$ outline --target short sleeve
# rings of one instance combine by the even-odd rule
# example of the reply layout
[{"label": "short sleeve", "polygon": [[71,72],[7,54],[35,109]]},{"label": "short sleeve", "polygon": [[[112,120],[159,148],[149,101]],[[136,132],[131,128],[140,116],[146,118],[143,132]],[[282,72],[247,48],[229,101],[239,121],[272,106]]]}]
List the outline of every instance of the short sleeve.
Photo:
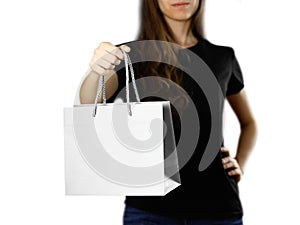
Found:
[{"label": "short sleeve", "polygon": [[227,87],[226,96],[232,95],[237,93],[241,91],[244,87],[244,81],[242,72],[240,66],[236,57],[235,54],[234,50],[232,48],[231,67],[230,78]]}]

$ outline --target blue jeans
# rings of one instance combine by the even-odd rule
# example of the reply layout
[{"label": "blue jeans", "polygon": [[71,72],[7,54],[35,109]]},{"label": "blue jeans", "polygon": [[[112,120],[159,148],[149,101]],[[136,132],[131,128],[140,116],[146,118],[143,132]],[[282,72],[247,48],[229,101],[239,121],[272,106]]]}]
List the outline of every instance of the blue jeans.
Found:
[{"label": "blue jeans", "polygon": [[243,225],[242,219],[219,220],[209,220],[189,219],[177,219],[160,215],[152,213],[132,207],[128,205],[125,205],[125,208],[123,218],[123,225]]}]

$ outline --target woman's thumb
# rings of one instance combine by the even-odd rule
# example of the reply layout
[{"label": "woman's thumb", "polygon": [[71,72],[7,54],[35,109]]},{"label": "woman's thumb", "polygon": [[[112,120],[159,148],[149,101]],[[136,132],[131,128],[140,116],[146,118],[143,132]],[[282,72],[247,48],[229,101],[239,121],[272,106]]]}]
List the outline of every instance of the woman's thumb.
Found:
[{"label": "woman's thumb", "polygon": [[125,45],[121,45],[120,48],[126,52],[128,52],[126,53],[130,52],[131,49],[129,49],[131,48]]}]

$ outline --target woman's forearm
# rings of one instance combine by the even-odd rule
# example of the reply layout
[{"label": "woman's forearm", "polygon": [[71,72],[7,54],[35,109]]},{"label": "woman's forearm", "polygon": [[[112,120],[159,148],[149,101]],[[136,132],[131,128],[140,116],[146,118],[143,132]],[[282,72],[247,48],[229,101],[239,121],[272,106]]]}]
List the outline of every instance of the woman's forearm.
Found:
[{"label": "woman's forearm", "polygon": [[[80,89],[80,103],[83,104],[93,104],[94,102],[97,91],[99,79],[100,76],[95,72],[91,71],[87,76],[83,82]],[[114,93],[117,90],[118,86],[118,79],[116,73],[112,70],[106,75],[105,76],[105,82],[106,98],[109,99]],[[100,104],[102,101],[102,93],[101,96],[97,99]]]},{"label": "woman's forearm", "polygon": [[257,126],[255,120],[253,120],[242,126],[241,127],[241,131],[238,143],[237,153],[236,155],[236,159],[238,162],[242,170],[243,171],[244,171],[246,164],[247,161],[254,147],[256,141],[257,135]]}]

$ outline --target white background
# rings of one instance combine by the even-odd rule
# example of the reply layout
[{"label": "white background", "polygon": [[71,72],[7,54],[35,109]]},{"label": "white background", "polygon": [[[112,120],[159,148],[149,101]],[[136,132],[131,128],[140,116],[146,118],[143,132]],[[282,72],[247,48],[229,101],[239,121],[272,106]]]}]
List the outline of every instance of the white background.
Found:
[{"label": "white background", "polygon": [[[109,41],[114,44],[130,41],[136,37],[138,20],[138,0],[83,1],[69,0],[59,1],[13,0],[0,2],[0,73],[1,77],[0,88],[1,108],[0,127],[1,131],[0,182],[0,224],[101,224],[121,224],[124,197],[78,196],[64,196],[63,111],[63,107],[72,106],[79,82],[86,71],[94,50],[101,41]],[[208,0],[206,10],[206,27],[207,39],[216,44],[234,47],[244,74],[246,89],[259,126],[259,136],[257,144],[247,166],[246,174],[240,184],[240,190],[245,212],[244,220],[246,225],[284,224],[299,224],[298,218],[300,197],[299,166],[300,149],[299,144],[299,99],[298,89],[300,37],[298,30],[300,17],[298,1],[259,0]],[[228,147],[234,151],[238,132],[238,123],[230,110],[227,106],[225,124],[227,124],[225,139]]]}]

